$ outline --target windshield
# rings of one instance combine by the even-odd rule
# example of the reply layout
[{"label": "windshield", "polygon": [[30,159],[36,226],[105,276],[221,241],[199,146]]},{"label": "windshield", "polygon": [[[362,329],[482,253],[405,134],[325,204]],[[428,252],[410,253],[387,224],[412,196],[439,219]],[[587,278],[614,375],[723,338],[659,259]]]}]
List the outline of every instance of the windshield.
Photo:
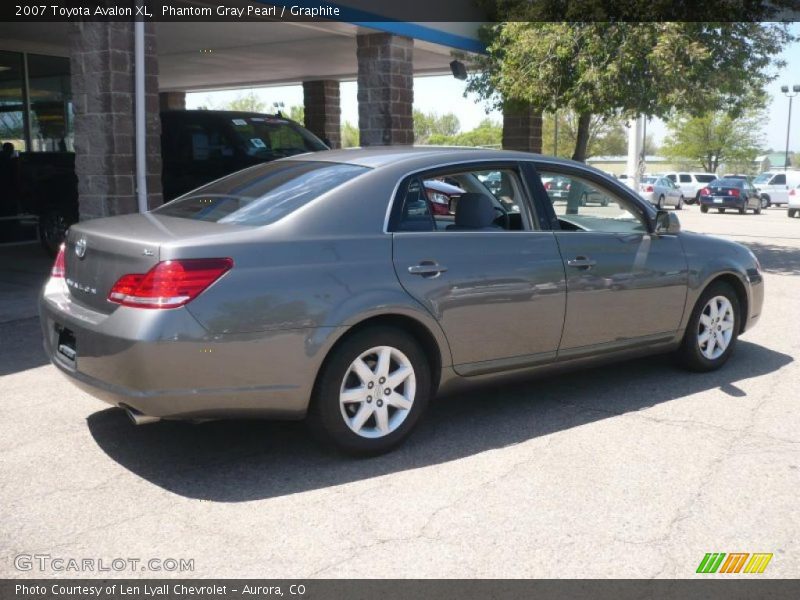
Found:
[{"label": "windshield", "polygon": [[311,161],[278,161],[263,164],[240,171],[192,191],[152,211],[160,215],[213,222],[257,226],[273,223],[323,194],[368,171],[367,167],[347,164]]},{"label": "windshield", "polygon": [[324,150],[328,149],[323,142],[308,131],[292,122],[278,117],[258,116],[245,116],[230,119],[233,131],[248,155],[259,158],[279,158],[307,152]]},{"label": "windshield", "polygon": [[773,175],[770,173],[763,173],[759,175],[752,181],[756,184],[760,184],[767,183]]}]

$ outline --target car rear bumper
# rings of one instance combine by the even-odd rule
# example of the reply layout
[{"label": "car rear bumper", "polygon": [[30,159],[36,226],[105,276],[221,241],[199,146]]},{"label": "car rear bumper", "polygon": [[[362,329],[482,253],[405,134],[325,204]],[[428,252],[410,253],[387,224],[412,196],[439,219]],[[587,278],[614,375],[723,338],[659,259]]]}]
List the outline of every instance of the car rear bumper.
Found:
[{"label": "car rear bumper", "polygon": [[742,208],[746,206],[746,200],[735,197],[701,197],[700,202],[701,206],[707,206],[710,208]]},{"label": "car rear bumper", "polygon": [[[61,280],[51,280],[42,291],[39,308],[45,351],[52,363],[85,392],[111,405],[130,407],[144,415],[162,418],[264,417],[275,418],[301,418],[305,413],[320,360],[314,348],[320,348],[320,328],[260,332],[248,334],[209,334],[186,309],[152,310],[122,307],[109,314],[94,311],[73,301]],[[74,346],[75,360],[67,356],[70,345]]]}]

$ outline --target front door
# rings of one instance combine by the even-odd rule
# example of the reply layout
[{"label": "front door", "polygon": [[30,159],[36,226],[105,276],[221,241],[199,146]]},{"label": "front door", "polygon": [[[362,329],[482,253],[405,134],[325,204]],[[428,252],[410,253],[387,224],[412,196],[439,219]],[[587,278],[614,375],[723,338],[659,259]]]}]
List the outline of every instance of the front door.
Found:
[{"label": "front door", "polygon": [[564,262],[567,280],[567,308],[563,336],[558,355],[565,356],[602,345],[614,348],[673,336],[679,328],[685,305],[689,270],[678,236],[654,235],[649,233],[646,218],[629,197],[601,184],[571,173],[559,172],[543,164],[540,169],[542,179],[558,176],[569,178],[570,190],[591,189],[596,194],[606,198],[609,202],[584,206],[566,201],[552,202],[561,229],[555,234]]},{"label": "front door", "polygon": [[[409,178],[401,185],[396,202],[400,202],[393,225],[393,257],[396,273],[403,287],[439,321],[448,339],[456,371],[464,376],[530,365],[554,359],[562,332],[565,307],[565,286],[563,265],[553,231],[537,231],[524,184],[516,167],[498,168],[463,166],[434,174],[436,178],[463,189],[453,215],[433,214],[425,190],[425,184],[433,175],[423,174]],[[487,208],[481,221],[481,205]]]}]

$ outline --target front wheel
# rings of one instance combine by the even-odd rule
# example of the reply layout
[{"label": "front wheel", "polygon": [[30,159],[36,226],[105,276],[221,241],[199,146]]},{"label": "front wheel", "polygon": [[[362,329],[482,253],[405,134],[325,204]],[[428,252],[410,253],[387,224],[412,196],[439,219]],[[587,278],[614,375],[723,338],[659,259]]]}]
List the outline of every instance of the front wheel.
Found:
[{"label": "front wheel", "polygon": [[680,362],[688,369],[702,372],[714,370],[720,367],[729,359],[737,340],[740,327],[740,310],[738,297],[730,285],[722,281],[710,284],[699,298],[690,317],[678,355]]},{"label": "front wheel", "polygon": [[708,213],[708,206],[704,205],[701,205],[701,209],[700,207],[701,213]]},{"label": "front wheel", "polygon": [[765,196],[761,196],[761,208],[764,209],[768,209],[771,204],[769,197]]},{"label": "front wheel", "polygon": [[402,442],[410,433],[427,406],[431,392],[431,371],[426,355],[414,338],[402,331],[391,327],[376,327],[358,332],[345,340],[333,353],[322,369],[314,393],[308,416],[309,424],[318,436],[347,453],[364,456],[377,455],[387,452]]},{"label": "front wheel", "polygon": [[797,210],[795,209],[791,209],[790,207],[787,212],[789,218],[794,218],[797,212]]}]

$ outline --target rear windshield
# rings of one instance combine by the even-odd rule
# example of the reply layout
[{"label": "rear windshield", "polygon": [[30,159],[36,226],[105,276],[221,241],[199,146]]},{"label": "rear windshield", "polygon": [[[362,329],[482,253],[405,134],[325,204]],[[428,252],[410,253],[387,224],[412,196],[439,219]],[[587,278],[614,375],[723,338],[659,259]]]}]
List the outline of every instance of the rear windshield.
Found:
[{"label": "rear windshield", "polygon": [[348,164],[311,161],[278,161],[264,164],[240,171],[190,192],[152,211],[160,215],[212,222],[259,226],[272,223],[289,214],[325,193],[366,172],[370,168]]},{"label": "rear windshield", "polygon": [[713,186],[718,187],[732,187],[741,188],[745,186],[745,181],[741,179],[724,178],[713,181]]},{"label": "rear windshield", "polygon": [[717,176],[713,175],[710,175],[698,174],[694,176],[698,179],[696,180],[702,183],[709,183],[715,180]]},{"label": "rear windshield", "polygon": [[310,132],[290,121],[280,118],[263,116],[265,117],[240,117],[231,119],[232,128],[248,155],[261,158],[279,158],[312,151],[328,150],[327,146]]}]

